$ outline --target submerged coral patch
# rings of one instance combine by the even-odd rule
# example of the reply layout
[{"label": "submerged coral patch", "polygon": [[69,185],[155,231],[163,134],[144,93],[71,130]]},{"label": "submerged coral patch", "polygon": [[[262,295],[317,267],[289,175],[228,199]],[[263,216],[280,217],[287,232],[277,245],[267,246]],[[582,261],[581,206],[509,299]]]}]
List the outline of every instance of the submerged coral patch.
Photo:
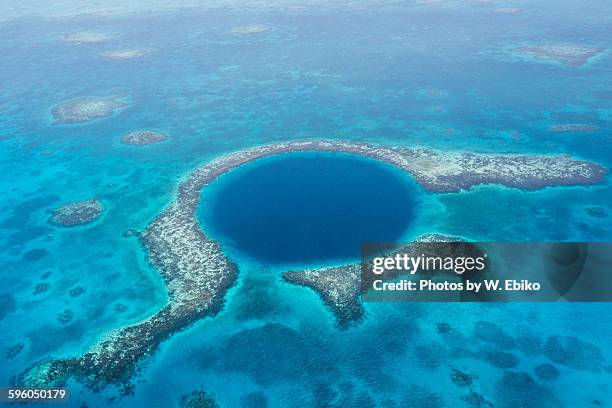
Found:
[{"label": "submerged coral patch", "polygon": [[86,292],[86,289],[80,285],[69,290],[69,293],[71,297],[77,297]]},{"label": "submerged coral patch", "polygon": [[559,364],[578,370],[597,372],[601,371],[604,361],[603,351],[597,346],[573,336],[550,336],[547,340],[544,346],[544,355],[552,361]]},{"label": "submerged coral patch", "polygon": [[444,400],[442,396],[430,389],[419,385],[411,385],[406,391],[401,400],[400,407],[412,407],[435,408],[440,408],[444,406]]},{"label": "submerged coral patch", "polygon": [[66,43],[85,44],[92,44],[103,43],[111,40],[115,37],[107,33],[92,31],[78,31],[80,32],[66,33],[61,37],[61,41]]},{"label": "submerged coral patch", "polygon": [[449,323],[445,322],[440,322],[436,324],[436,328],[438,333],[444,335],[444,334],[448,334],[452,329],[452,328]]},{"label": "submerged coral patch", "polygon": [[494,12],[498,14],[506,14],[508,15],[513,14],[517,14],[522,12],[523,11],[521,8],[513,7],[500,7],[494,10]]},{"label": "submerged coral patch", "polygon": [[56,123],[63,124],[71,124],[80,123],[111,116],[116,110],[128,105],[114,97],[84,97],[63,102],[53,107],[52,114]]},{"label": "submerged coral patch", "polygon": [[103,58],[111,60],[121,61],[128,60],[137,59],[145,57],[148,53],[147,51],[140,49],[123,49],[119,50],[109,51],[100,54]]},{"label": "submerged coral patch", "polygon": [[0,321],[4,319],[8,315],[16,310],[16,301],[14,296],[10,294],[0,294]]},{"label": "submerged coral patch", "polygon": [[521,335],[517,336],[515,341],[517,348],[524,354],[528,356],[536,355],[542,353],[543,342],[541,338],[533,335]]},{"label": "submerged coral patch", "polygon": [[27,251],[23,254],[22,259],[26,261],[33,262],[40,260],[45,257],[48,253],[47,249],[41,248],[36,248],[31,250]]},{"label": "submerged coral patch", "polygon": [[18,343],[13,345],[7,349],[5,355],[6,359],[11,359],[17,357],[25,347],[24,343]]},{"label": "submerged coral patch", "polygon": [[248,393],[244,395],[240,398],[241,406],[243,408],[268,408],[268,400],[263,392],[259,392],[254,392]]},{"label": "submerged coral patch", "polygon": [[607,217],[608,216],[608,212],[605,207],[601,206],[589,206],[585,208],[585,211],[590,217],[599,219],[603,219]]},{"label": "submerged coral patch", "polygon": [[557,124],[550,127],[551,131],[558,133],[576,133],[593,132],[598,130],[597,127],[591,125],[577,124]]},{"label": "submerged coral patch", "polygon": [[496,392],[497,400],[495,406],[502,408],[530,407],[551,408],[557,408],[563,406],[556,396],[546,388],[535,381],[529,374],[522,372],[506,371],[501,379],[496,386]]},{"label": "submerged coral patch", "polygon": [[428,369],[433,370],[437,368],[441,365],[445,358],[444,348],[443,345],[435,342],[420,344],[415,347],[415,352],[416,362],[421,366]]},{"label": "submerged coral patch", "polygon": [[74,317],[74,312],[69,309],[64,310],[64,311],[57,315],[57,320],[62,324],[68,324]]},{"label": "submerged coral patch", "polygon": [[[315,337],[305,336],[301,333],[284,325],[273,323],[268,323],[261,327],[241,331],[229,337],[219,352],[221,369],[225,371],[242,373],[252,377],[255,382],[262,385],[274,384],[281,379],[287,381],[311,378],[321,375],[321,368],[330,364],[323,352],[323,345]],[[274,370],[268,369],[275,366]]]},{"label": "submerged coral patch", "polygon": [[45,282],[41,282],[36,285],[33,292],[33,295],[37,295],[42,294],[46,292],[50,289],[51,285],[49,283]]},{"label": "submerged coral patch", "polygon": [[152,144],[161,142],[166,140],[167,136],[163,132],[147,130],[143,130],[141,131],[136,131],[130,132],[124,135],[121,139],[121,143],[128,145],[136,145],[138,146]]},{"label": "submerged coral patch", "polygon": [[194,391],[184,395],[180,399],[179,404],[180,408],[219,408],[219,405],[215,401],[212,396],[207,393],[203,391]]},{"label": "submerged coral patch", "polygon": [[251,35],[263,33],[271,30],[270,26],[255,24],[250,25],[236,26],[229,31],[230,34],[245,35]]},{"label": "submerged coral patch", "polygon": [[484,361],[490,364],[495,367],[502,369],[506,369],[513,368],[517,366],[519,361],[515,355],[505,352],[501,351],[487,350],[479,352],[478,356]]},{"label": "submerged coral patch", "polygon": [[560,374],[559,370],[553,365],[549,364],[541,364],[536,366],[534,370],[537,377],[545,381],[550,381],[554,380],[558,378]]},{"label": "submerged coral patch", "polygon": [[72,202],[55,209],[50,219],[50,222],[56,225],[64,227],[69,227],[87,224],[92,222],[99,218],[104,208],[102,202],[94,198],[89,200]]},{"label": "submerged coral patch", "polygon": [[452,383],[460,387],[472,387],[473,383],[475,377],[470,374],[454,368],[451,372],[450,376]]},{"label": "submerged coral patch", "polygon": [[516,48],[514,51],[517,55],[531,58],[538,61],[559,63],[569,67],[579,67],[587,63],[592,58],[602,53],[604,50],[600,48],[574,44],[538,44],[526,46]]},{"label": "submerged coral patch", "polygon": [[477,321],[474,327],[474,335],[482,341],[490,343],[500,348],[504,349],[513,348],[515,345],[514,339],[504,332],[504,331],[501,327],[494,323],[486,321]]}]

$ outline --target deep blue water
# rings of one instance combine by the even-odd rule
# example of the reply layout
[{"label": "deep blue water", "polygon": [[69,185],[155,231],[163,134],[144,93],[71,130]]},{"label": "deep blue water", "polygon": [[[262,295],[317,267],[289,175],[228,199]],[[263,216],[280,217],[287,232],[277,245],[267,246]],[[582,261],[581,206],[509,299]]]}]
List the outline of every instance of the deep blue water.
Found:
[{"label": "deep blue water", "polygon": [[319,264],[323,262],[357,260],[360,252],[360,245],[365,242],[394,242],[402,238],[415,215],[415,204],[422,192],[407,174],[376,161],[343,154],[319,153],[295,153],[264,159],[244,166],[221,178],[217,182],[205,189],[200,217],[214,237],[265,264]]},{"label": "deep blue water", "polygon": [[[172,201],[178,181],[193,169],[222,154],[265,143],[320,137],[378,144],[456,150],[535,154],[568,154],[612,168],[612,3],[608,0],[411,1],[273,0],[264,2],[210,1],[203,8],[150,10],[150,2],[129,1],[139,12],[123,14],[111,9],[84,16],[76,1],[48,2],[28,0],[0,3],[0,18],[28,7],[37,13],[17,20],[0,21],[0,387],[40,359],[78,355],[90,349],[107,332],[150,316],[165,305],[167,290],[136,239],[121,236],[129,227],[141,230]],[[134,396],[113,400],[116,407],[176,407],[180,396],[195,389],[210,392],[222,407],[469,407],[470,390],[497,407],[595,407],[612,405],[612,306],[608,304],[366,304],[366,320],[357,327],[342,332],[314,292],[282,282],[277,267],[230,250],[241,271],[221,313],[172,337],[139,369]],[[598,186],[553,188],[530,192],[487,185],[456,194],[420,194],[405,239],[433,231],[483,241],[612,241],[612,186],[608,178]],[[54,125],[49,111],[56,103],[79,96],[125,95],[131,105],[109,118],[77,125]],[[517,59],[507,49],[525,43],[579,43],[609,50],[595,61],[579,68]],[[65,202],[95,197],[107,206],[99,223],[63,230],[48,223],[49,211]],[[73,382],[71,407],[104,407],[118,394],[113,388],[97,393]],[[139,148],[118,143],[123,133],[142,128],[162,130],[170,136],[166,143]],[[66,32],[97,29],[117,36],[104,44],[66,44],[57,40]],[[99,53],[123,48],[145,48],[150,54],[138,61],[107,61]],[[551,126],[565,123],[590,124],[599,130],[585,133],[551,133]],[[234,26],[268,24],[270,31],[252,36],[227,35]],[[452,382],[453,368],[474,375],[472,390]],[[538,376],[544,364],[555,366],[558,378]],[[497,7],[521,7],[518,14],[495,13]],[[57,317],[69,309],[74,319],[64,324]],[[6,353],[19,343],[24,347],[12,358]],[[36,294],[37,286],[47,283],[47,291]]]}]

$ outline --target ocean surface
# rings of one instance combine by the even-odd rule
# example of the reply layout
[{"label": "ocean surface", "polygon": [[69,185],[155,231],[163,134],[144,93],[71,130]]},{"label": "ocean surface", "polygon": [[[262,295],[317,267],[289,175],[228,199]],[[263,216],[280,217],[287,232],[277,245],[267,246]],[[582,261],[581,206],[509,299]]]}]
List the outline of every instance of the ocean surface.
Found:
[{"label": "ocean surface", "polygon": [[[80,10],[81,2],[62,1],[52,10],[27,1],[1,4],[0,51],[0,386],[12,384],[18,375],[41,359],[80,356],[110,331],[147,318],[167,303],[166,287],[136,238],[122,236],[129,229],[141,230],[173,200],[177,184],[196,167],[220,155],[264,143],[319,138],[449,150],[535,154],[567,154],[612,168],[612,4],[608,1],[334,1],[222,2],[171,9],[134,2],[128,10]],[[236,170],[211,187],[218,210],[202,218],[220,238],[239,268],[238,282],[228,293],[223,311],[171,337],[139,367],[133,395],[121,397],[113,387],[97,392],[71,381],[71,402],[61,406],[176,407],[181,396],[200,389],[209,393],[221,407],[547,407],[604,407],[612,404],[612,305],[562,302],[547,304],[365,304],[366,319],[356,327],[339,331],[333,316],[313,291],[281,281],[279,262],[255,242],[232,243],[229,215],[242,216],[235,202],[242,188],[259,188],[280,198],[284,192],[259,184],[274,176],[287,193],[292,175],[273,171],[286,164],[282,158]],[[597,186],[548,188],[530,192],[496,186],[483,186],[452,194],[429,194],[414,185],[401,192],[395,186],[410,184],[381,167],[353,159],[348,167],[367,178],[379,173],[386,183],[375,188],[383,194],[406,194],[406,213],[401,214],[402,231],[384,231],[407,240],[431,232],[462,236],[475,241],[612,241],[612,189],[609,178]],[[80,124],[55,124],[50,109],[62,101],[85,96],[121,96],[129,104],[109,117]],[[531,43],[587,45],[607,50],[580,67],[517,58],[508,49]],[[51,211],[64,203],[96,197],[106,206],[101,218],[90,225],[59,229],[48,222]],[[280,263],[324,263],[346,252],[322,255],[292,239],[291,231],[265,230],[292,245],[291,258]],[[148,146],[121,145],[122,135],[141,128],[166,132],[168,141]],[[113,39],[97,44],[62,43],[62,35],[81,31],[107,32]],[[108,60],[100,54],[119,49],[140,49],[146,56],[131,60]],[[595,129],[587,132],[553,132],[558,124],[583,124]],[[231,35],[232,28],[256,25],[268,28],[257,34]],[[340,201],[358,185],[342,183],[334,193]],[[262,228],[263,218],[243,220],[252,228]],[[306,191],[319,195],[313,174]],[[352,203],[372,211],[374,201]],[[263,206],[267,197],[253,196],[251,202]],[[343,237],[346,231],[330,230],[330,237]],[[519,8],[520,12],[497,12],[501,8]],[[372,191],[371,178],[362,188]],[[455,371],[469,374],[469,382]]]}]

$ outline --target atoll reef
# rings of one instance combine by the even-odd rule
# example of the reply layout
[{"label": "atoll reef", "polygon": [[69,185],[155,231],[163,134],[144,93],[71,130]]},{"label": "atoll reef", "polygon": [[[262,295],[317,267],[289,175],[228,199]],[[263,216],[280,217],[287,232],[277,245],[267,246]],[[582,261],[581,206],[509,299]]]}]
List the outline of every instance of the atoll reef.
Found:
[{"label": "atoll reef", "polygon": [[104,208],[103,203],[94,198],[90,200],[71,202],[53,210],[53,214],[50,218],[50,222],[55,225],[65,227],[69,227],[91,223],[100,217]]},{"label": "atoll reef", "polygon": [[108,34],[100,32],[90,31],[82,31],[80,32],[76,32],[64,34],[61,39],[61,41],[66,43],[85,44],[92,44],[103,43],[109,41],[115,37]]},{"label": "atoll reef", "polygon": [[601,182],[607,170],[598,164],[576,160],[564,155],[556,156],[515,155],[507,154],[483,154],[463,152],[445,152],[422,148],[384,147],[344,142],[318,141],[305,141],[261,146],[220,157],[192,174],[192,178],[203,179],[202,188],[211,174],[217,176],[245,163],[264,157],[277,154],[306,151],[337,152],[350,153],[379,160],[395,166],[409,173],[422,187],[431,192],[439,193],[458,192],[481,184],[500,184],[505,186],[530,190],[551,186],[588,185]]},{"label": "atoll reef", "polygon": [[[511,187],[534,189],[547,186],[592,184],[602,181],[606,170],[597,164],[572,159],[566,156],[543,156],[455,153],[399,147],[384,147],[346,142],[326,141],[301,141],[260,146],[224,155],[196,169],[179,185],[176,198],[142,233],[140,240],[151,262],[160,272],[168,290],[169,303],[153,316],[140,322],[112,332],[81,357],[40,362],[21,376],[21,382],[27,386],[58,385],[73,377],[97,390],[111,384],[125,386],[136,372],[137,365],[156,350],[162,342],[174,333],[184,329],[199,319],[216,314],[222,307],[227,290],[233,285],[237,277],[237,268],[224,254],[219,243],[208,237],[198,221],[196,213],[202,195],[206,194],[205,187],[220,176],[240,166],[263,157],[286,153],[312,151],[351,153],[383,161],[407,172],[424,188],[432,192],[457,192],[480,184],[497,183]],[[341,325],[346,325],[363,314],[356,300],[354,277],[355,269],[344,268],[331,269],[330,274],[310,272],[305,276],[289,275],[284,277],[318,290],[319,294],[342,319],[351,318]],[[334,293],[334,285],[338,285],[338,293]]]},{"label": "atoll reef", "polygon": [[105,52],[101,54],[102,58],[113,60],[120,60],[118,61],[136,59],[145,57],[148,53],[146,51],[138,49],[126,49],[124,50],[118,50]]},{"label": "atoll reef", "polygon": [[603,49],[581,45],[567,44],[543,44],[520,47],[513,49],[515,53],[521,56],[532,58],[543,61],[559,63],[569,67],[579,67],[587,63],[592,58],[598,55],[604,51]]},{"label": "atoll reef", "polygon": [[51,111],[56,123],[63,124],[69,124],[80,123],[110,116],[118,109],[128,105],[114,97],[84,97],[63,102],[55,106]]},{"label": "atoll reef", "polygon": [[263,25],[245,25],[243,26],[239,26],[232,28],[229,32],[230,34],[243,35],[251,35],[258,34],[270,31],[270,27]]},{"label": "atoll reef", "polygon": [[167,136],[163,133],[158,131],[148,131],[134,131],[124,135],[121,139],[121,143],[128,145],[139,145],[137,146],[152,144],[161,142],[166,140]]}]

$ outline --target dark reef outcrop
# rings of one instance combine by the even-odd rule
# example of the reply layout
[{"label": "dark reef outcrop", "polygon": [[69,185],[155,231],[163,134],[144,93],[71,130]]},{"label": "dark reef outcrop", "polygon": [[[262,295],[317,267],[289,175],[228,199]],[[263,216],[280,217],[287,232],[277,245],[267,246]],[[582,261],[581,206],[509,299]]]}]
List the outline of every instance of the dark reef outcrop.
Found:
[{"label": "dark reef outcrop", "polygon": [[46,292],[50,289],[51,285],[49,283],[45,282],[41,282],[36,285],[33,292],[33,295],[37,295],[42,294]]},{"label": "dark reef outcrop", "polygon": [[77,286],[69,290],[69,293],[72,298],[77,297],[81,295],[86,292],[86,289],[84,287],[80,286]]},{"label": "dark reef outcrop", "polygon": [[501,327],[494,323],[486,321],[477,321],[474,327],[474,336],[480,340],[491,344],[501,349],[510,349],[515,347],[515,342],[513,338],[504,331]]},{"label": "dark reef outcrop", "polygon": [[62,313],[58,314],[57,319],[61,324],[65,325],[69,323],[73,320],[74,316],[74,312],[69,309],[65,309]]},{"label": "dark reef outcrop", "polygon": [[180,399],[179,404],[180,408],[219,408],[219,405],[215,401],[212,396],[207,393],[203,391],[194,391],[184,395]]},{"label": "dark reef outcrop", "polygon": [[7,359],[11,359],[16,357],[17,356],[21,353],[25,346],[25,344],[20,342],[15,344],[8,348],[5,354],[5,358]]}]

